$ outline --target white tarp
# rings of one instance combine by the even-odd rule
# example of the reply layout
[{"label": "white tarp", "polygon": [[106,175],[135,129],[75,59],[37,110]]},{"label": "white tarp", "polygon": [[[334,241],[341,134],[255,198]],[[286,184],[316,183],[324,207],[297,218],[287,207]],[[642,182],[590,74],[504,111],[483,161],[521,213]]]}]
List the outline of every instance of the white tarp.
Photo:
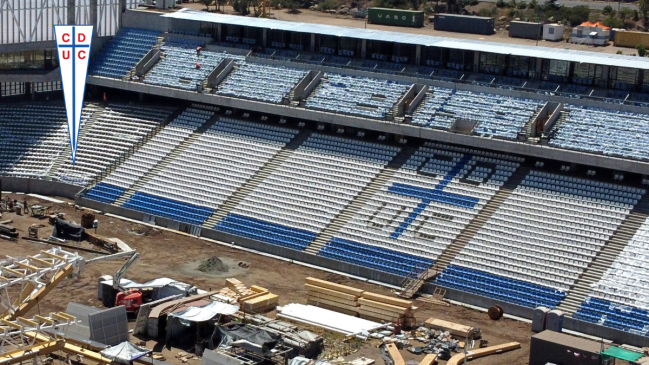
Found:
[{"label": "white tarp", "polygon": [[229,304],[220,302],[213,302],[207,305],[198,307],[196,306],[192,306],[185,310],[177,313],[171,314],[169,315],[181,319],[181,323],[188,322],[202,322],[207,321],[213,318],[218,314],[229,315],[236,313],[239,309],[239,306]]},{"label": "white tarp", "polygon": [[[158,278],[143,284],[138,283],[128,279],[122,278],[120,281],[120,286],[126,289],[137,288],[151,288],[162,287],[170,284],[175,283],[185,286],[189,286],[189,284],[182,283],[172,279],[168,278]],[[110,281],[105,281],[112,285],[112,280]]]},{"label": "white tarp", "polygon": [[379,323],[359,318],[314,306],[291,303],[277,308],[279,317],[288,319],[317,326],[347,335],[352,334],[358,334],[383,327],[383,325]]},{"label": "white tarp", "polygon": [[141,348],[134,345],[127,341],[115,346],[102,350],[100,353],[102,356],[115,361],[128,364],[132,361],[148,354],[148,353],[152,351],[145,348]]}]

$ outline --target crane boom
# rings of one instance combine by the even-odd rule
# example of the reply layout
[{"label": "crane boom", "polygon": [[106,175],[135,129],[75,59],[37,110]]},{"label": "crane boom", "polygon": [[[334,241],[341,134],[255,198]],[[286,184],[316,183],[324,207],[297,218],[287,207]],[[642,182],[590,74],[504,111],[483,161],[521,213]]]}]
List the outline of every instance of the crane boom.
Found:
[{"label": "crane boom", "polygon": [[139,258],[139,253],[135,252],[133,254],[126,263],[118,270],[116,274],[113,278],[113,288],[119,290],[121,290],[121,285],[120,287],[121,280],[127,271]]}]

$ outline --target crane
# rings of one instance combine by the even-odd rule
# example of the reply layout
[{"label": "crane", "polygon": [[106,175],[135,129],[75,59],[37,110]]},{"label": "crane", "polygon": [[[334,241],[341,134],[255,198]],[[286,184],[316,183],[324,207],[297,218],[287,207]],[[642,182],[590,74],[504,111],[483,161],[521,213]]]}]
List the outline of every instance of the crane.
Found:
[{"label": "crane", "polygon": [[115,302],[115,306],[124,305],[128,314],[130,312],[134,313],[138,311],[142,303],[142,292],[137,289],[126,289],[121,286],[121,281],[126,272],[139,258],[139,254],[135,250],[133,254],[129,259],[117,272],[113,279],[113,289],[119,291],[116,296]]}]

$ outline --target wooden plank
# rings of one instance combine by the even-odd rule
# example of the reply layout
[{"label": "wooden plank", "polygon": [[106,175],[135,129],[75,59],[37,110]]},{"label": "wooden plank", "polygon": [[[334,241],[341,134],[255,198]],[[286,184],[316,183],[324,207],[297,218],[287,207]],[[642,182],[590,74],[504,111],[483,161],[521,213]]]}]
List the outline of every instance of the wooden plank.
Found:
[{"label": "wooden plank", "polygon": [[35,316],[35,317],[38,321],[43,322],[48,324],[52,324],[55,322],[52,319],[48,318],[38,315]]},{"label": "wooden plank", "polygon": [[15,364],[19,364],[28,360],[34,359],[37,356],[46,356],[46,355],[63,349],[65,341],[61,340],[56,341],[38,342],[32,345],[28,345],[18,350],[3,353],[0,357],[0,364],[6,365]]},{"label": "wooden plank", "polygon": [[251,301],[242,302],[242,306],[243,310],[252,311],[267,307],[278,304],[278,300],[279,296],[275,294],[269,293],[260,297],[249,300]]},{"label": "wooden plank", "polygon": [[453,335],[458,336],[465,338],[470,334],[474,332],[473,327],[462,325],[455,323],[439,319],[429,318],[424,323],[424,327],[435,329],[439,329],[447,331]]},{"label": "wooden plank", "polygon": [[27,264],[19,261],[15,261],[14,264],[25,269],[26,269],[30,270],[34,272],[38,272],[39,268],[32,265]]},{"label": "wooden plank", "polygon": [[348,305],[353,306],[359,306],[359,305],[356,300],[351,300],[338,297],[330,295],[324,293],[309,291],[307,296],[309,297],[320,298],[329,300]]},{"label": "wooden plank", "polygon": [[369,307],[361,304],[360,309],[361,309],[368,312],[376,313],[377,315],[386,316],[392,318],[398,318],[403,317],[406,315],[403,313],[401,313],[383,310],[384,309],[373,307]]},{"label": "wooden plank", "polygon": [[436,362],[437,354],[427,354],[422,361],[418,364],[421,365],[432,365]]},{"label": "wooden plank", "polygon": [[412,301],[408,300],[400,299],[369,292],[363,292],[362,298],[368,299],[374,301],[401,307],[408,307],[412,306]]},{"label": "wooden plank", "polygon": [[394,316],[390,315],[386,315],[369,311],[366,310],[361,308],[358,308],[357,310],[359,314],[369,316],[373,318],[380,319],[384,321],[396,322],[398,318]]},{"label": "wooden plank", "polygon": [[51,262],[49,262],[33,256],[28,256],[29,260],[31,260],[45,266],[51,267],[54,264]]},{"label": "wooden plank", "polygon": [[[520,348],[520,343],[516,342],[512,342],[503,344],[470,351],[466,354],[466,359],[471,360],[478,358],[516,349]],[[461,353],[455,355],[448,360],[447,365],[457,365],[464,361],[465,354]]]},{"label": "wooden plank", "polygon": [[310,284],[305,284],[305,288],[310,291],[319,292],[327,294],[333,296],[355,301],[358,297],[358,296],[326,288],[312,285]]},{"label": "wooden plank", "polygon": [[269,290],[260,286],[254,285],[253,284],[250,288],[250,290],[256,293],[262,293],[260,292],[268,293],[269,291]]},{"label": "wooden plank", "polygon": [[386,322],[391,322],[393,321],[374,317],[366,314],[359,313],[359,316],[360,318],[375,322],[379,323]]},{"label": "wooden plank", "polygon": [[361,296],[364,291],[360,289],[331,282],[310,277],[306,278],[306,283],[312,285],[329,289],[340,292],[357,296]]},{"label": "wooden plank", "polygon": [[39,323],[32,320],[27,319],[22,317],[18,317],[17,319],[18,321],[26,324],[33,327],[38,327],[39,325]]},{"label": "wooden plank", "polygon": [[264,296],[265,295],[269,293],[267,292],[258,292],[260,293],[255,293],[247,296],[241,297],[239,298],[239,302],[243,302],[254,299],[258,297]]},{"label": "wooden plank", "polygon": [[364,298],[359,298],[358,301],[361,305],[365,305],[371,307],[379,308],[385,310],[393,312],[402,313],[406,314],[405,313],[409,311],[409,307],[402,307],[371,300]]},{"label": "wooden plank", "polygon": [[405,362],[403,358],[399,352],[398,349],[395,344],[391,343],[390,344],[386,344],[385,346],[389,354],[393,361],[394,365],[405,365]]},{"label": "wooden plank", "polygon": [[356,312],[358,308],[358,307],[355,306],[337,302],[330,300],[321,298],[313,297],[308,297],[307,300],[311,302],[319,303],[323,303],[329,306],[330,306],[347,310]]},{"label": "wooden plank", "polygon": [[310,305],[330,310],[335,312],[342,313],[347,315],[356,317],[358,314],[356,310],[349,310],[338,307],[331,306],[321,302],[316,302],[309,300],[308,299],[307,304]]}]

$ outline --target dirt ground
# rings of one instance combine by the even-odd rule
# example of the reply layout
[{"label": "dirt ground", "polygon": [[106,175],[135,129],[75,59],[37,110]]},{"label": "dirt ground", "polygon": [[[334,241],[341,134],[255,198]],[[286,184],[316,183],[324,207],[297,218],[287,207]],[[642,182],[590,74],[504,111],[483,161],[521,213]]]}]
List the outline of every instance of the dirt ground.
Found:
[{"label": "dirt ground", "polygon": [[[311,276],[361,288],[383,294],[390,294],[390,289],[338,275],[211,243],[189,236],[150,227],[111,217],[99,215],[99,234],[106,237],[117,237],[141,253],[140,259],[125,276],[138,282],[144,282],[160,277],[168,277],[192,284],[204,290],[217,289],[225,286],[224,278],[235,277],[248,286],[255,284],[269,289],[280,296],[280,305],[291,303],[306,303],[306,291],[303,287],[305,277]],[[483,336],[492,345],[513,341],[519,341],[523,348],[502,354],[471,361],[474,365],[523,365],[528,364],[530,335],[530,325],[509,319],[491,321],[485,313],[458,306],[445,307],[417,300],[415,304],[419,307],[417,318],[422,321],[430,317],[434,317],[478,327],[482,330]],[[88,264],[79,279],[70,279],[51,292],[30,315],[64,310],[70,301],[100,307],[97,297],[97,278],[105,274],[113,275],[125,261],[116,260]],[[0,240],[0,256],[8,255],[18,257],[37,253],[48,246],[20,239],[15,242]],[[12,219],[21,236],[27,236],[27,227],[36,222],[47,225],[39,231],[39,238],[50,236],[52,228],[47,222],[24,216],[17,216],[13,213],[3,213],[2,220]],[[27,196],[29,205],[38,204],[51,206],[66,215],[66,220],[80,222],[81,212],[67,203],[57,204]],[[345,358],[350,360],[361,356],[376,359],[378,365],[383,364],[378,347],[379,342],[375,340],[364,344]],[[204,273],[197,270],[199,262],[216,255],[233,271],[226,273]],[[169,363],[176,365],[182,364],[175,356],[181,349],[161,350]],[[421,360],[423,356],[401,351],[405,360]],[[340,336],[317,330],[330,341],[340,340]],[[154,341],[148,341],[147,346],[158,350],[162,347]],[[79,251],[87,259],[98,255]],[[189,360],[188,365],[198,365],[201,360]],[[249,268],[239,268],[238,262],[246,262]],[[21,201],[26,195],[10,195]],[[92,248],[89,243],[80,243],[81,247]],[[272,312],[267,315],[273,318],[276,313]],[[418,342],[413,339],[412,344],[416,346]]]},{"label": "dirt ground", "polygon": [[[559,42],[552,42],[543,40],[539,41],[517,38],[510,38],[507,31],[503,29],[497,29],[496,34],[490,35],[483,35],[459,33],[440,31],[434,30],[432,24],[426,23],[424,27],[420,28],[412,28],[404,27],[367,24],[364,19],[355,19],[348,15],[329,14],[325,12],[302,9],[300,13],[295,14],[289,13],[286,9],[278,10],[272,9],[270,17],[276,19],[290,21],[362,28],[427,35],[462,39],[481,40],[521,45],[549,47],[549,48],[579,50],[594,52],[609,53],[615,53],[620,50],[625,54],[631,54],[636,55],[636,49],[630,48],[616,47],[612,45],[598,47],[579,44],[565,43],[565,41]],[[205,10],[205,6],[197,2],[183,3],[182,8],[187,8],[195,10]],[[231,14],[235,13],[231,6],[225,6],[225,14]],[[214,11],[214,6],[210,6],[210,11]]]}]

